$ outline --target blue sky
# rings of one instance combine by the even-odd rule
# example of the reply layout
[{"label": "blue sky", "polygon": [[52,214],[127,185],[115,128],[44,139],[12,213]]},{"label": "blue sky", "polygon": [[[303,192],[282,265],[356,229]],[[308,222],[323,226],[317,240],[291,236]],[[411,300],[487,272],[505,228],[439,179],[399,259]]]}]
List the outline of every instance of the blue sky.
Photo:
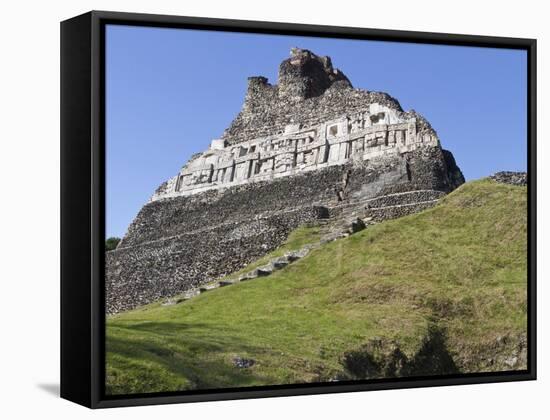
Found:
[{"label": "blue sky", "polygon": [[141,207],[163,181],[175,175],[191,154],[205,150],[213,139],[220,136],[240,110],[246,89],[248,75],[263,75],[276,84],[279,62],[288,57],[291,46],[309,49],[317,54],[330,56],[335,67],[340,68],[357,88],[386,92],[398,99],[404,110],[414,109],[426,117],[437,132],[444,148],[452,151],[467,180],[483,177],[500,170],[526,170],[527,126],[527,82],[526,51],[512,50],[284,36],[109,25],[106,30],[106,235],[121,237]]}]

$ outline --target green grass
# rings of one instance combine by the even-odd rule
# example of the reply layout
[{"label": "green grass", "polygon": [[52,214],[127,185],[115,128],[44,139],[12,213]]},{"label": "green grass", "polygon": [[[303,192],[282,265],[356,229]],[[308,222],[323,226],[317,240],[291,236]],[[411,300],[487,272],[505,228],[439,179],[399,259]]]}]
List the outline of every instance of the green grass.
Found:
[{"label": "green grass", "polygon": [[[301,260],[270,276],[214,290],[178,305],[162,306],[158,303],[109,317],[107,321],[107,392],[112,394],[326,381],[342,371],[342,355],[374,338],[385,338],[397,341],[405,354],[414,355],[431,325],[436,325],[446,332],[449,351],[463,371],[498,370],[502,365],[487,363],[488,357],[498,351],[495,342],[513,344],[514,338],[526,331],[526,189],[484,180],[467,183],[441,200],[437,206],[424,212],[376,225],[349,237],[323,245]],[[300,228],[292,234],[286,244],[243,271],[247,271],[291,249],[296,249],[319,238],[318,228]],[[236,368],[231,361],[237,356],[256,360],[253,367],[246,369]]]}]

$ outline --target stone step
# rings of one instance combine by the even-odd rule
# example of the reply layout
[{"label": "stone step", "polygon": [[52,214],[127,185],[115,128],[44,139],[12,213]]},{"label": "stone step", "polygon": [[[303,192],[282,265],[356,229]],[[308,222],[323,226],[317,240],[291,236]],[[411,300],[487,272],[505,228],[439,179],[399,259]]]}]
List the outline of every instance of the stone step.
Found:
[{"label": "stone step", "polygon": [[238,277],[238,281],[241,282],[245,281],[250,280],[257,277],[258,276],[253,276],[253,272],[251,272],[242,274]]},{"label": "stone step", "polygon": [[272,261],[271,263],[274,269],[279,270],[277,269],[281,269],[285,267],[289,264],[288,258],[287,258],[283,256]]},{"label": "stone step", "polygon": [[271,275],[274,270],[273,271],[273,266],[270,264],[268,264],[257,268],[254,270],[256,273],[256,277],[261,277]]},{"label": "stone step", "polygon": [[201,294],[220,287],[219,284],[220,283],[214,283],[216,284],[207,285],[200,287],[199,290]]},{"label": "stone step", "polygon": [[293,262],[306,256],[309,252],[309,248],[305,247],[301,249],[296,251],[291,251],[286,253],[285,256],[289,262]]},{"label": "stone step", "polygon": [[218,281],[219,287],[223,287],[235,284],[238,281],[220,281],[219,283]]}]

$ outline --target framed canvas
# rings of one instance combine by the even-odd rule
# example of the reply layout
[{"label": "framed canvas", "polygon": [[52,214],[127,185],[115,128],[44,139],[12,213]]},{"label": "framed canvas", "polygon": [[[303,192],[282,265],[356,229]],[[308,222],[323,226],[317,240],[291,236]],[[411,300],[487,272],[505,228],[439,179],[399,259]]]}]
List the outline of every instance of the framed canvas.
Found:
[{"label": "framed canvas", "polygon": [[61,22],[61,397],[92,408],[529,380],[536,379],[536,211],[536,40],[95,11]]}]

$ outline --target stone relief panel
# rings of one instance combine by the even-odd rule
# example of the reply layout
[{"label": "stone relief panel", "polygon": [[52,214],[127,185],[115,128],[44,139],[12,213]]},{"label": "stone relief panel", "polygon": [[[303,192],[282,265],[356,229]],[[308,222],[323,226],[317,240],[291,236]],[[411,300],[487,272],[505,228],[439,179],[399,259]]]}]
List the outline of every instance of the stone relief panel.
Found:
[{"label": "stone relief panel", "polygon": [[409,152],[419,147],[439,145],[439,141],[434,132],[417,134],[417,118],[402,119],[396,110],[375,103],[369,105],[366,110],[321,123],[314,127],[303,127],[298,123],[289,124],[279,134],[254,139],[231,146],[221,139],[214,139],[207,151],[197,156],[185,165],[173,182],[168,182],[166,186],[155,193],[152,200],[197,193],[211,189],[224,188],[235,185],[296,174],[301,171],[365,160],[380,156]]}]

